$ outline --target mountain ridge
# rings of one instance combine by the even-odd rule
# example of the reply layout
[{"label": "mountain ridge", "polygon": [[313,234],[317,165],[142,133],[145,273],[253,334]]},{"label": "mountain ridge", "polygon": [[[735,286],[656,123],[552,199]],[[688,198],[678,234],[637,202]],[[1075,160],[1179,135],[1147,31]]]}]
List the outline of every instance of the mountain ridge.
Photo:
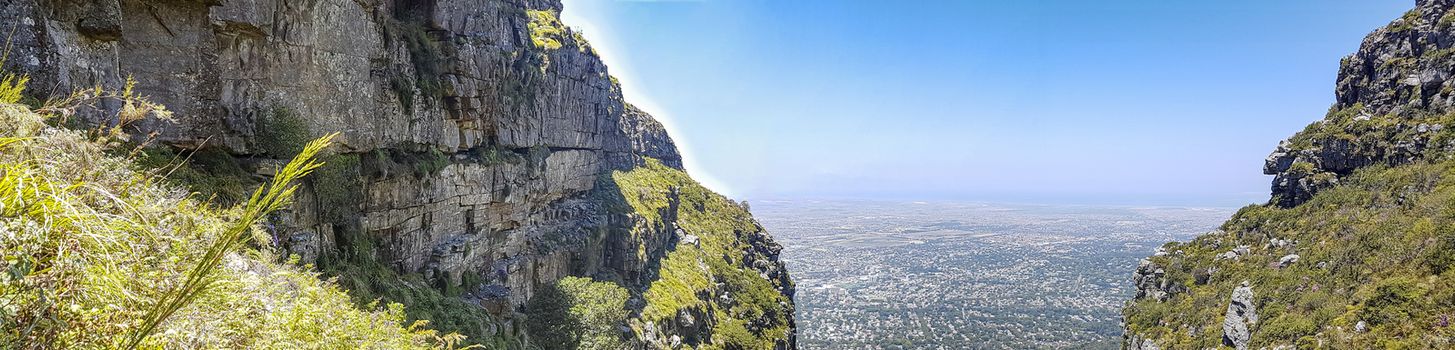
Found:
[{"label": "mountain ridge", "polygon": [[1264,174],[1274,175],[1269,203],[1244,207],[1219,229],[1184,243],[1169,243],[1141,262],[1132,277],[1137,292],[1122,311],[1126,326],[1123,347],[1134,349],[1187,348],[1443,348],[1452,346],[1448,317],[1455,312],[1448,290],[1455,277],[1447,267],[1455,238],[1449,228],[1455,147],[1449,126],[1455,121],[1455,83],[1448,74],[1455,70],[1455,0],[1418,0],[1410,12],[1367,35],[1358,50],[1341,61],[1335,92],[1336,101],[1325,117],[1280,143],[1265,161]]}]

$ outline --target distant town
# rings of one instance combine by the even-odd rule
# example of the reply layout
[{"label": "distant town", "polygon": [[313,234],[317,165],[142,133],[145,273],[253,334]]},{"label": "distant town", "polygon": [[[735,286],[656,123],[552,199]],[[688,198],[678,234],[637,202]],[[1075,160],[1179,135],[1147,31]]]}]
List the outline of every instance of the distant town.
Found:
[{"label": "distant town", "polygon": [[1140,260],[1166,241],[1184,240],[1217,227],[1234,209],[1006,205],[932,202],[830,201],[753,201],[753,212],[784,248],[783,258],[797,283],[799,340],[804,349],[1030,349],[1038,348],[1115,349],[1121,344],[1120,308],[1134,290],[1129,278]]}]

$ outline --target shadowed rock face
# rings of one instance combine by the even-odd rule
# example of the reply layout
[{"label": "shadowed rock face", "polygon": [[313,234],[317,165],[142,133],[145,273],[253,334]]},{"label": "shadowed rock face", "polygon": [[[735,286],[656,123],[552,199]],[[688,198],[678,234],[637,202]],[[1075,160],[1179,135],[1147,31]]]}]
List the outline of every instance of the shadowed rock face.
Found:
[{"label": "shadowed rock face", "polygon": [[[624,103],[618,86],[592,48],[555,18],[562,5],[556,0],[250,0],[228,1],[54,0],[2,0],[0,23],[18,24],[7,69],[28,73],[38,98],[95,86],[118,89],[134,76],[137,91],[175,112],[175,121],[145,120],[129,126],[141,132],[156,132],[160,142],[180,150],[219,146],[261,175],[287,155],[273,150],[279,145],[340,131],[338,151],[351,162],[337,161],[350,185],[316,182],[305,187],[293,209],[276,221],[282,246],[311,263],[346,251],[369,254],[402,273],[417,273],[448,286],[478,280],[473,297],[507,315],[530,298],[537,287],[568,275],[609,276],[631,289],[644,287],[660,254],[676,242],[671,226],[648,224],[638,215],[608,213],[596,188],[605,174],[644,165],[643,157],[657,158],[669,167],[681,169],[681,156],[665,129],[649,115]],[[114,124],[99,113],[80,111],[79,116],[94,124]],[[776,247],[764,232],[750,237]],[[782,270],[775,253],[767,262]]]},{"label": "shadowed rock face", "polygon": [[675,144],[668,134],[664,126],[645,112],[632,105],[628,104],[623,117],[623,125],[633,143],[631,148],[647,157],[658,159],[665,165],[679,170],[683,169],[682,159]]}]

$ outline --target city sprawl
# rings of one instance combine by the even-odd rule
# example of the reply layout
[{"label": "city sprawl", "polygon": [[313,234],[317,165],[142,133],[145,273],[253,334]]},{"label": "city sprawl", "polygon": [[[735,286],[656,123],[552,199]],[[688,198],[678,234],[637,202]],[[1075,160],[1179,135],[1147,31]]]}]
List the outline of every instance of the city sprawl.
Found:
[{"label": "city sprawl", "polygon": [[1132,293],[1131,273],[1140,260],[1166,241],[1184,240],[1215,228],[1232,210],[1216,209],[1006,205],[933,202],[828,201],[754,201],[754,213],[785,248],[783,257],[796,281],[801,345],[808,349],[929,349],[1118,348],[1121,331],[1119,310]]}]

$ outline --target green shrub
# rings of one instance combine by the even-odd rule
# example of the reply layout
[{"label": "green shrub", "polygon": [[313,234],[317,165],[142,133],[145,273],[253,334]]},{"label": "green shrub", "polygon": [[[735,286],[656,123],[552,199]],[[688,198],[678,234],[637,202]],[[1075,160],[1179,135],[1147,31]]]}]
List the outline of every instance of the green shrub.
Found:
[{"label": "green shrub", "polygon": [[[7,104],[13,104],[18,103],[22,100],[24,91],[29,80],[29,76],[17,76],[10,74],[4,74],[0,81],[0,103]],[[3,60],[0,60],[0,65],[3,65]]]},{"label": "green shrub", "polygon": [[535,47],[547,50],[553,50],[561,48],[567,30],[558,19],[557,13],[553,10],[527,10],[528,19],[530,20],[527,26],[531,36],[532,42]]},{"label": "green shrub", "polygon": [[481,163],[489,165],[514,164],[518,164],[526,160],[521,155],[507,148],[499,146],[482,146],[480,147],[472,148],[469,152],[470,157],[474,160]]},{"label": "green shrub", "polygon": [[626,303],[630,296],[627,290],[611,282],[601,282],[579,277],[567,277],[541,289],[527,304],[528,327],[536,345],[549,349],[618,349],[626,347],[621,329],[625,324],[629,314]]},{"label": "green shrub", "polygon": [[363,159],[361,174],[370,178],[381,179],[408,174],[420,177],[437,174],[451,163],[450,156],[431,146],[421,146],[426,148],[422,151],[411,151],[396,149],[376,149],[368,153]]},{"label": "green shrub", "polygon": [[406,44],[415,73],[415,86],[423,96],[433,99],[443,97],[445,89],[443,77],[447,71],[446,59],[440,44],[435,41],[423,24],[414,22],[405,22],[400,28],[402,41]]},{"label": "green shrub", "polygon": [[324,166],[318,170],[310,182],[318,201],[318,206],[322,215],[321,219],[340,227],[351,227],[350,223],[358,219],[364,199],[363,179],[360,168],[360,157],[356,154],[340,154],[327,157]]},{"label": "green shrub", "polygon": [[1402,15],[1400,22],[1394,26],[1390,27],[1390,31],[1395,32],[1404,32],[1413,29],[1417,22],[1421,20],[1420,14],[1417,8],[1408,11]]},{"label": "green shrub", "polygon": [[[346,289],[356,305],[365,306],[380,302],[401,304],[401,318],[409,322],[427,320],[432,328],[467,336],[462,343],[482,345],[489,349],[528,349],[529,345],[519,334],[521,330],[505,327],[506,323],[499,322],[484,309],[457,296],[449,295],[418,274],[400,274],[390,267],[379,262],[373,251],[360,249],[361,253],[354,255],[326,257],[319,266],[325,276],[333,276],[341,288]],[[349,233],[353,236],[348,244],[355,246],[372,246],[377,243],[363,233]]]},{"label": "green shrub", "polygon": [[267,114],[262,117],[259,130],[257,130],[258,139],[256,145],[267,154],[277,158],[291,158],[300,152],[302,148],[312,137],[307,121],[286,107],[275,107]]},{"label": "green shrub", "polygon": [[390,75],[390,89],[394,92],[406,114],[412,113],[414,109],[414,101],[416,93],[416,84],[403,73],[395,73]]},{"label": "green shrub", "polygon": [[1376,325],[1391,323],[1408,323],[1414,321],[1413,317],[1422,313],[1427,290],[1416,280],[1408,276],[1400,276],[1382,280],[1376,283],[1363,305],[1361,316],[1371,324]]},{"label": "green shrub", "polygon": [[1427,267],[1435,274],[1439,275],[1451,270],[1455,265],[1455,234],[1448,232],[1436,237],[1436,242],[1425,254],[1425,262]]},{"label": "green shrub", "polygon": [[291,204],[297,181],[322,165],[315,160],[316,156],[329,146],[334,135],[329,135],[304,145],[298,156],[277,172],[268,187],[257,189],[246,203],[241,206],[241,217],[225,227],[218,239],[207,246],[206,252],[186,273],[183,283],[166,290],[139,321],[139,325],[126,342],[126,348],[135,349],[148,337],[152,336],[161,323],[195,300],[209,288],[211,277],[218,269],[226,255],[231,254],[248,240],[267,241],[268,237],[259,234],[253,230],[253,226],[275,211],[281,210]]},{"label": "green shrub", "polygon": [[1260,328],[1260,335],[1274,339],[1300,339],[1307,335],[1312,335],[1317,332],[1318,326],[1310,319],[1298,316],[1285,316],[1266,322],[1267,326]]},{"label": "green shrub", "polygon": [[414,163],[415,173],[420,176],[437,174],[450,164],[449,158],[436,148],[430,147],[419,161]]},{"label": "green shrub", "polygon": [[207,200],[223,205],[234,205],[247,199],[250,194],[250,190],[260,184],[252,173],[243,168],[235,157],[218,147],[210,147],[195,151],[179,153],[166,146],[151,146],[142,148],[135,155],[134,162],[142,168],[155,172],[165,178],[167,182],[183,187]]}]

